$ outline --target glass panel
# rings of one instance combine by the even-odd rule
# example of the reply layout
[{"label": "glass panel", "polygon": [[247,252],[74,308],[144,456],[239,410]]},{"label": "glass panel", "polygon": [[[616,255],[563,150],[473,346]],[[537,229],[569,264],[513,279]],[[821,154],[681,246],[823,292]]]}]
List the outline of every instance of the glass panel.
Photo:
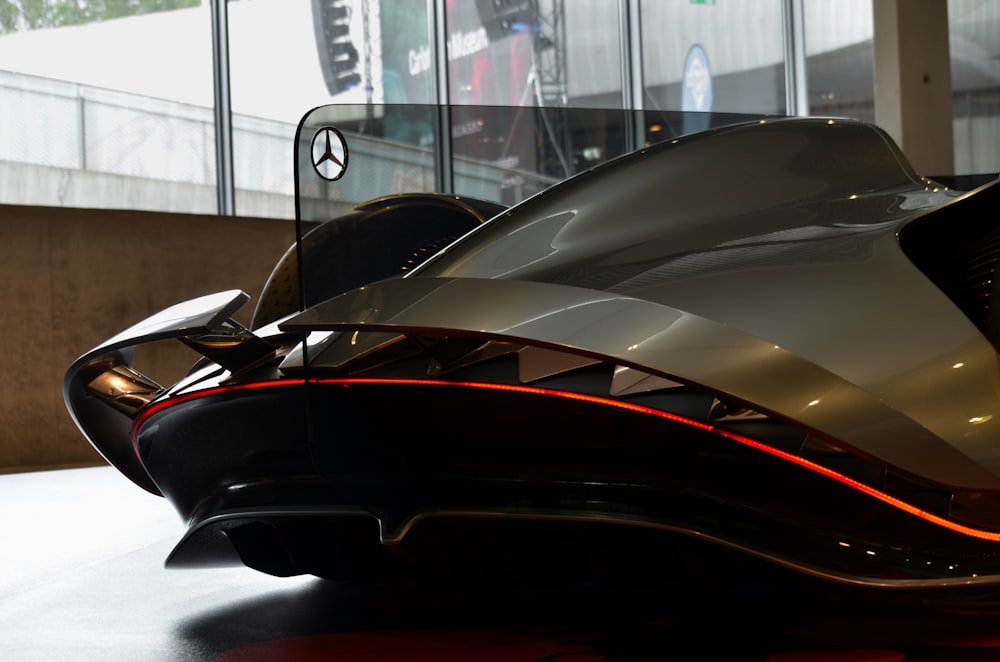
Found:
[{"label": "glass panel", "polygon": [[633,137],[637,130],[645,131],[645,144],[650,144],[702,129],[748,119],[719,113],[687,113],[656,111],[637,112],[618,109],[456,106],[450,109],[452,136],[454,183],[456,193],[510,205],[515,204],[561,180],[639,147]]},{"label": "glass panel", "polygon": [[621,107],[622,97],[618,0],[476,0],[472,2],[453,1],[446,2],[447,50],[449,65],[449,102],[456,105],[575,107]]},{"label": "glass panel", "polygon": [[[692,126],[712,127],[757,120],[763,116],[721,113],[703,114],[657,111],[640,112],[611,109],[544,109],[535,107],[453,107],[413,105],[329,105],[310,111],[299,128],[296,145],[298,216],[303,225],[301,233],[328,221],[352,215],[359,204],[392,195],[440,192],[439,174],[451,167],[457,195],[472,202],[483,200],[487,207],[495,205],[511,206],[572,175],[631,151],[635,126],[644,127],[655,143],[690,132]],[[497,156],[503,145],[483,137],[499,135],[515,126],[526,135],[515,151],[519,160],[501,164]],[[443,154],[435,148],[434,126],[452,126],[454,154]],[[428,126],[420,145],[410,142],[410,129],[397,133],[398,124]],[[556,145],[554,137],[570,139],[566,144]],[[340,146],[340,136],[347,144],[347,154]],[[472,127],[466,135],[455,128]]]},{"label": "glass panel", "polygon": [[106,3],[49,2],[50,13],[28,12],[25,3],[15,3],[0,15],[0,106],[3,110],[0,138],[0,203],[216,213],[214,138],[212,119],[211,39],[209,6],[196,0],[161,0],[142,3]]},{"label": "glass panel", "polygon": [[381,100],[388,104],[403,104],[407,103],[428,104],[435,102],[435,56],[433,52],[432,5],[431,0],[379,0],[379,22],[381,34],[393,36],[388,39],[381,39],[380,46],[383,96]]},{"label": "glass panel", "polygon": [[[227,7],[232,121],[233,169],[236,214],[240,216],[294,218],[292,145],[297,122],[308,108],[332,100],[331,86],[337,73],[320,56],[326,49],[319,4],[308,0],[229,0]],[[354,81],[349,86],[343,82],[347,74],[358,75],[356,58],[345,65],[338,97],[364,102],[360,87]],[[328,32],[341,24],[353,27],[353,3],[347,3],[344,21],[329,19]]]},{"label": "glass panel", "polygon": [[566,44],[565,51],[552,50],[563,58],[562,68],[566,82],[568,101],[567,105],[578,108],[620,108],[624,107],[622,72],[622,51],[619,0],[552,0],[553,10],[564,11],[564,30],[560,33]]},{"label": "glass panel", "polygon": [[[400,103],[427,103],[433,101],[433,58],[430,48],[429,2],[414,0],[232,0],[228,6],[236,212],[243,216],[294,218],[292,144],[297,123],[310,108],[329,103],[351,105],[381,103],[387,98]],[[403,113],[392,121],[394,137],[419,146],[428,132],[420,117],[408,123]],[[383,34],[393,35],[392,39],[382,39]]]},{"label": "glass panel", "polygon": [[[433,127],[437,125],[438,107],[429,105],[373,106],[363,104],[326,105],[312,110],[303,120],[296,142],[299,216],[305,223],[320,222],[350,213],[356,204],[381,196],[404,192],[431,192],[439,189],[435,177],[435,149]],[[314,167],[314,162],[321,161],[327,144],[324,132],[327,127],[337,128],[348,143],[347,171],[339,178],[332,180],[324,178],[330,174]],[[411,129],[398,130],[400,125],[428,127],[418,146],[410,142]],[[337,148],[335,135],[331,137],[331,149]],[[343,160],[338,152],[336,159]]]},{"label": "glass panel", "polygon": [[874,121],[874,88],[873,21],[871,0],[840,0],[834,3],[827,0],[803,0],[809,105],[809,114],[815,116],[849,117],[869,122]]},{"label": "glass panel", "polygon": [[640,0],[645,108],[707,112],[714,111],[771,114],[784,114],[786,109],[785,97],[782,0],[719,3],[702,0]]},{"label": "glass panel", "polygon": [[541,25],[537,3],[477,0],[473,2],[447,2],[446,11],[449,94],[448,99],[452,104],[497,105],[513,106],[534,104],[541,87],[533,77],[533,55],[541,43]]},{"label": "glass panel", "polygon": [[[638,112],[615,109],[580,109],[527,107],[348,104],[318,107],[307,114],[300,127],[296,147],[299,218],[309,226],[351,213],[356,205],[388,194],[440,192],[443,187],[438,177],[450,167],[449,177],[455,181],[455,194],[509,206],[517,203],[559,181],[640,147],[632,143],[636,127],[643,127],[648,136],[645,145],[674,138],[698,127],[707,128],[760,119],[763,115],[653,111]],[[341,178],[327,179],[328,172],[314,167],[314,162],[322,161],[327,146],[324,132],[329,126],[337,129],[348,142],[348,168]],[[452,153],[438,152],[435,126],[451,126]],[[343,160],[336,148],[336,140],[331,139],[331,156]]]},{"label": "glass panel", "polygon": [[959,175],[992,174],[1000,173],[1000,0],[948,0],[952,87],[954,96],[953,114],[954,118],[955,173]]},{"label": "glass panel", "polygon": [[454,107],[452,112],[455,188],[458,193],[512,205],[546,188],[552,184],[607,159],[624,153],[628,147],[626,131],[631,114],[618,110],[527,107]]}]

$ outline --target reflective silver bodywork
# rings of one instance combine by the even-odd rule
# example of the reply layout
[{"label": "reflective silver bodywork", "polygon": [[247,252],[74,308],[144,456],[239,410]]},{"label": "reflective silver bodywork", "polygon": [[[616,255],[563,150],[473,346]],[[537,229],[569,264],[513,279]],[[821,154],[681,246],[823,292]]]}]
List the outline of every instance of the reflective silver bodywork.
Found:
[{"label": "reflective silver bodywork", "polygon": [[[896,233],[920,216],[955,201],[960,195],[915,174],[891,140],[877,127],[844,120],[780,118],[683,137],[596,167],[515,207],[408,275],[407,279],[487,279],[500,282],[390,282],[312,310],[286,325],[288,329],[430,327],[453,331],[513,335],[604,356],[666,376],[688,379],[842,440],[893,465],[949,485],[990,490],[1000,489],[1000,372],[997,351],[941,291],[902,253]],[[532,327],[511,329],[529,319]]]},{"label": "reflective silver bodywork", "polygon": [[[318,306],[282,324],[284,331],[329,330],[376,332],[399,331],[412,335],[465,335],[511,343],[522,342],[607,359],[657,375],[684,379],[754,406],[773,415],[797,421],[818,432],[843,441],[897,467],[962,488],[998,489],[1000,479],[962,451],[961,435],[951,444],[856,384],[767,340],[755,337],[736,328],[660,304],[633,298],[558,285],[502,280],[412,278],[375,284]],[[313,349],[313,367],[351,368],[333,346]],[[945,397],[944,408],[965,407],[965,391],[957,391],[955,402]],[[357,354],[364,354],[355,342]]]}]

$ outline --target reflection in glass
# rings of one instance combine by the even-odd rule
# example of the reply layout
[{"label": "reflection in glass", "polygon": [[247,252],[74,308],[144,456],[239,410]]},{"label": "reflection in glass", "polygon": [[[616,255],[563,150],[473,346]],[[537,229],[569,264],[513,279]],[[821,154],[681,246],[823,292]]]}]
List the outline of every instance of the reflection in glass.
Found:
[{"label": "reflection in glass", "polygon": [[448,102],[457,105],[529,106],[548,107],[622,107],[620,26],[618,0],[485,0],[465,1],[449,0],[446,4],[446,45],[449,70]]},{"label": "reflection in glass", "polygon": [[[692,2],[688,0],[640,0],[644,104],[645,108],[711,112],[717,111],[768,114],[784,114],[785,98],[782,0],[759,0],[755,2]],[[691,126],[692,131],[705,127]]]},{"label": "reflection in glass", "polygon": [[[242,0],[228,5],[235,179],[238,215],[294,218],[292,145],[296,123],[312,107],[333,103],[366,108],[359,120],[390,140],[425,148],[434,145],[435,118],[406,104],[426,104],[434,101],[434,60],[431,30],[431,3],[414,0]],[[388,100],[399,110],[387,118],[376,105]],[[358,121],[353,109],[344,111],[345,123]]]},{"label": "reflection in glass", "polygon": [[[411,126],[433,126],[442,113],[451,129],[450,179],[454,184],[453,193],[509,206],[519,202],[564,179],[641,147],[633,144],[633,126],[645,126],[653,143],[677,138],[695,123],[711,127],[758,120],[763,116],[720,113],[709,114],[608,109],[493,106],[377,105],[330,105],[313,110],[306,119],[299,141],[299,189],[302,218],[308,221],[321,221],[350,213],[354,205],[381,196],[403,193],[441,192],[444,188],[435,166],[436,154],[433,129],[414,141]],[[313,167],[311,145],[316,132],[333,124],[345,135],[350,151],[348,172],[333,183],[322,180]]]},{"label": "reflection in glass", "polygon": [[809,107],[809,114],[816,116],[847,117],[864,121],[874,121],[874,89],[873,18],[870,0],[841,0],[835,3],[824,0],[803,0]]},{"label": "reflection in glass", "polygon": [[[414,0],[382,0],[378,3],[381,34],[390,37],[381,40],[379,51],[381,55],[381,84],[383,91],[383,102],[390,104],[426,104],[436,102],[435,89],[435,72],[436,58],[433,50],[432,11],[431,3]],[[415,118],[416,126],[412,129],[421,135],[425,130],[419,118]]]},{"label": "reflection in glass", "polygon": [[955,174],[1000,174],[1000,96],[1000,0],[949,0],[948,5],[954,128],[955,162]]}]

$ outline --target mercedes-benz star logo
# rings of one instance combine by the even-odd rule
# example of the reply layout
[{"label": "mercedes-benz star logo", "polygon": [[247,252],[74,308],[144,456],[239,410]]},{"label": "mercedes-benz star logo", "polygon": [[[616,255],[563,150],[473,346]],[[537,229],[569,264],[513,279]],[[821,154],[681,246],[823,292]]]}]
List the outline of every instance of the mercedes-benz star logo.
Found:
[{"label": "mercedes-benz star logo", "polygon": [[331,127],[323,127],[318,130],[313,137],[311,147],[312,163],[316,172],[321,178],[331,181],[335,181],[341,178],[346,171],[348,163],[348,150],[346,140],[338,129]]}]

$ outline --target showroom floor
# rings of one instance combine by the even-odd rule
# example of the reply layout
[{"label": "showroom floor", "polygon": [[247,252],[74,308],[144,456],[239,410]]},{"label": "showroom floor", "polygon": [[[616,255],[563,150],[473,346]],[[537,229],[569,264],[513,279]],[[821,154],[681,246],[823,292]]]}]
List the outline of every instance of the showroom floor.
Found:
[{"label": "showroom floor", "polygon": [[778,587],[752,579],[708,590],[633,587],[628,590],[586,585],[544,590],[487,589],[471,586],[437,590],[414,586],[387,585],[364,588],[309,578],[276,579],[247,569],[165,570],[162,562],[184,529],[167,503],[136,488],[110,468],[0,475],[0,574],[0,660],[7,662],[51,661],[240,662],[271,660],[361,662],[390,659],[399,661],[592,662],[624,660],[766,660],[770,662],[863,662],[1000,659],[1000,609],[928,610],[913,606],[890,606],[838,592],[815,594],[797,585]]}]

